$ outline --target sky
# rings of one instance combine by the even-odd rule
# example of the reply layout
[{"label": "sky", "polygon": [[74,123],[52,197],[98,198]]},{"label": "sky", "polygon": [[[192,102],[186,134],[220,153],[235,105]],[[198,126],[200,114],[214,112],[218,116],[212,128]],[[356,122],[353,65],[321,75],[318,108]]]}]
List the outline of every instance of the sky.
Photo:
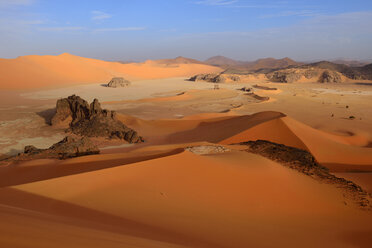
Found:
[{"label": "sky", "polygon": [[250,61],[260,58],[270,57],[279,58],[288,57],[301,61],[342,58],[366,60],[372,59],[372,0],[291,0],[283,1],[261,0],[0,0],[0,58],[14,58],[25,55],[57,55],[65,52],[80,56],[115,61],[142,61],[148,59],[170,58],[182,56],[203,60],[216,55],[221,55],[240,60]]}]

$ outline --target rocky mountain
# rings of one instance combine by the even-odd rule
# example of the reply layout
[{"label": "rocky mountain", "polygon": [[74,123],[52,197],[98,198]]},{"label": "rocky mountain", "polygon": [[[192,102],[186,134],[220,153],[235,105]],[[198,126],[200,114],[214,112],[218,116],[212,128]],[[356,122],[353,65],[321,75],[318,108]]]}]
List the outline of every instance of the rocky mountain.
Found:
[{"label": "rocky mountain", "polygon": [[125,140],[131,143],[136,143],[143,142],[143,138],[138,135],[137,132],[131,129],[126,126],[116,118],[116,112],[102,109],[98,100],[96,98],[89,106],[88,102],[76,95],[71,96],[58,100],[56,106],[56,113],[51,121],[52,126],[63,128],[67,128],[67,131],[83,136],[92,137],[97,137],[116,138]]}]

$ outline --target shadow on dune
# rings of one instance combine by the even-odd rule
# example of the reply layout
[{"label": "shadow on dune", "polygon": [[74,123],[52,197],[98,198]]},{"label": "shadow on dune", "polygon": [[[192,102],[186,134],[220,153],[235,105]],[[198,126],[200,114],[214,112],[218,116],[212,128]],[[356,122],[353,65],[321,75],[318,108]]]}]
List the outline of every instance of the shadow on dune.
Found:
[{"label": "shadow on dune", "polygon": [[[53,223],[66,223],[85,228],[99,230],[148,239],[195,247],[219,247],[208,243],[168,230],[166,230],[121,217],[96,210],[57,200],[11,188],[0,188],[0,200],[1,208],[7,208],[6,210],[13,212],[18,215],[31,215],[31,217],[37,217],[45,221],[46,224],[53,226]],[[35,227],[29,226],[30,230]]]},{"label": "shadow on dune", "polygon": [[270,111],[262,112],[251,115],[240,116],[214,122],[202,122],[194,129],[176,133],[170,135],[164,138],[161,143],[175,144],[173,143],[187,143],[203,141],[217,143],[225,139],[264,122],[286,116],[285,114],[278,112]]},{"label": "shadow on dune", "polygon": [[[163,152],[154,152],[146,155],[137,153],[131,154],[125,157],[113,159],[100,159],[102,155],[93,155],[85,157],[87,161],[81,161],[80,158],[60,161],[52,160],[48,163],[43,163],[40,165],[26,166],[22,166],[22,164],[18,164],[0,167],[0,187],[12,186],[60,177],[76,174],[92,171],[109,168],[134,163],[153,159],[177,154],[183,151],[183,149],[174,149]],[[71,163],[63,163],[63,161],[67,161]]]}]

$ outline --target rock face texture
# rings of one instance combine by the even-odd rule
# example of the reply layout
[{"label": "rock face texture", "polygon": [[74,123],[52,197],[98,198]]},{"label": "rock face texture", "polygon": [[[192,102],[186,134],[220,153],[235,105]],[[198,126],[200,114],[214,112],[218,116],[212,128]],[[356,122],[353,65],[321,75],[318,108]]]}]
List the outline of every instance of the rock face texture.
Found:
[{"label": "rock face texture", "polygon": [[302,75],[299,73],[294,72],[296,71],[284,70],[282,71],[276,71],[272,73],[267,74],[267,76],[270,80],[274,82],[287,83],[292,83],[298,81],[301,77]]},{"label": "rock face texture", "polygon": [[319,79],[319,82],[324,83],[340,83],[341,81],[341,77],[337,72],[333,71],[325,70],[321,75]]},{"label": "rock face texture", "polygon": [[240,77],[236,75],[222,74],[199,74],[190,78],[190,79],[188,80],[197,82],[198,81],[202,81],[214,83],[219,83],[236,82],[240,81]]},{"label": "rock face texture", "polygon": [[114,77],[116,78],[112,78],[110,82],[107,85],[107,87],[111,87],[115,88],[120,87],[126,87],[131,85],[131,82],[121,77]]},{"label": "rock face texture", "polygon": [[98,148],[90,139],[85,137],[79,138],[68,136],[59,142],[54,144],[50,147],[46,149],[39,149],[34,146],[25,146],[24,151],[16,156],[8,158],[0,162],[1,163],[18,162],[30,160],[35,159],[64,159],[88,155],[97,154],[100,152]]},{"label": "rock face texture", "polygon": [[323,83],[338,83],[343,81],[340,75],[337,71],[317,68],[313,68],[307,67],[309,68],[292,68],[280,70],[269,73],[266,74],[266,77],[270,80],[274,82],[288,83],[292,83],[296,82],[300,80],[309,80],[309,79]]},{"label": "rock face texture", "polygon": [[92,137],[97,137],[116,138],[125,140],[131,143],[136,143],[143,142],[143,138],[138,135],[137,132],[131,129],[126,126],[116,118],[116,112],[102,109],[98,100],[96,98],[89,106],[88,102],[76,95],[71,96],[58,100],[56,106],[56,113],[51,121],[52,125],[61,128],[67,128],[67,131],[83,136]]}]

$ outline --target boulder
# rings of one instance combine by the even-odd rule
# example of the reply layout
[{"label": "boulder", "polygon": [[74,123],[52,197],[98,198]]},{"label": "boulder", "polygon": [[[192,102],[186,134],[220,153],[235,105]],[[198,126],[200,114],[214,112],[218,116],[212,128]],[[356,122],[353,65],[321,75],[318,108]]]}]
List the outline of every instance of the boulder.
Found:
[{"label": "boulder", "polygon": [[131,83],[131,82],[127,80],[122,77],[114,77],[116,78],[112,78],[111,80],[107,85],[107,87],[114,87],[112,88],[121,87],[126,87],[132,84]]},{"label": "boulder", "polygon": [[125,140],[131,143],[136,143],[143,142],[143,139],[137,133],[137,132],[129,128],[116,118],[116,112],[102,109],[98,100],[95,98],[89,106],[88,102],[76,95],[73,95],[57,101],[56,109],[56,113],[51,122],[53,126],[67,128],[67,131],[80,135],[90,137],[96,137],[117,138]]}]

